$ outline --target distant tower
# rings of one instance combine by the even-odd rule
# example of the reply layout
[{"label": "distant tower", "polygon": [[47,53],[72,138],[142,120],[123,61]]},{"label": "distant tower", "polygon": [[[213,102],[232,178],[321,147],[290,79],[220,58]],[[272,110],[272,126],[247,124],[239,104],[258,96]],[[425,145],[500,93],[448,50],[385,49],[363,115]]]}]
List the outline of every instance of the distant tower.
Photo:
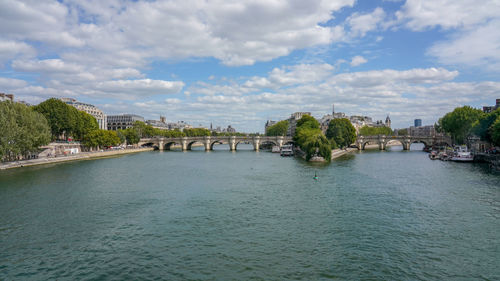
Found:
[{"label": "distant tower", "polygon": [[385,126],[389,128],[391,127],[391,120],[388,114],[385,121]]},{"label": "distant tower", "polygon": [[166,123],[166,117],[165,116],[161,116],[160,114],[160,122],[165,123]]},{"label": "distant tower", "polygon": [[212,121],[210,125],[210,130],[213,130]]},{"label": "distant tower", "polygon": [[422,120],[420,119],[415,119],[414,122],[414,127],[418,127],[422,126]]},{"label": "distant tower", "polygon": [[332,116],[335,115],[334,103],[333,105],[332,103]]}]

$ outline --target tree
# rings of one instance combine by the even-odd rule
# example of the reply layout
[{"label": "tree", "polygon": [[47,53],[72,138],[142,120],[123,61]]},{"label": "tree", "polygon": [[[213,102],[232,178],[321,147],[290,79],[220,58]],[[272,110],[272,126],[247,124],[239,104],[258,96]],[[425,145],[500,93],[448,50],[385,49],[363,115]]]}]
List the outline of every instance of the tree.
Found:
[{"label": "tree", "polygon": [[356,131],[354,127],[348,119],[344,118],[334,119],[330,121],[326,134],[326,137],[330,140],[334,140],[335,144],[343,148],[348,146],[355,142],[356,138]]},{"label": "tree", "polygon": [[492,141],[494,145],[499,146],[500,146],[500,115],[491,126],[490,125],[489,132],[489,133],[491,136]]},{"label": "tree", "polygon": [[82,143],[86,146],[90,148],[96,148],[98,149],[102,147],[113,146],[114,146],[121,144],[120,139],[115,131],[111,131],[98,129],[92,131],[85,135],[84,140],[83,138]]},{"label": "tree", "polygon": [[484,141],[492,142],[492,137],[490,129],[493,124],[497,120],[500,115],[500,108],[494,111],[487,114],[483,114],[483,115],[474,126],[472,131]]},{"label": "tree", "polygon": [[72,131],[76,124],[75,119],[75,115],[70,106],[59,100],[54,98],[52,98],[45,101],[34,107],[34,109],[45,116],[51,129],[52,135],[54,139],[56,139],[62,136],[66,137],[73,132]]},{"label": "tree", "polygon": [[463,144],[467,138],[470,134],[474,125],[482,118],[484,114],[481,110],[473,108],[469,106],[465,106],[456,108],[451,112],[448,113],[439,120],[439,124],[445,132],[450,134],[454,141],[459,144]]},{"label": "tree", "polygon": [[282,120],[273,125],[269,127],[268,128],[266,134],[268,136],[285,136],[288,130],[289,124],[290,123],[286,120]]},{"label": "tree", "polygon": [[314,156],[318,155],[323,157],[327,162],[331,161],[331,149],[332,145],[322,132],[319,127],[319,122],[315,119],[309,115],[305,115],[299,120],[298,120],[294,138],[295,144],[301,148],[306,154],[306,160],[310,160]]},{"label": "tree", "polygon": [[0,139],[0,160],[12,160],[21,155],[25,155],[36,150],[41,146],[47,144],[50,140],[50,129],[46,120],[43,115],[22,104],[6,101],[0,103],[0,126],[1,130]]},{"label": "tree", "polygon": [[397,132],[398,135],[400,136],[404,136],[408,135],[408,131],[405,127],[405,129],[399,129]]},{"label": "tree", "polygon": [[382,126],[384,127],[378,127],[364,126],[359,130],[359,134],[364,136],[383,135],[392,135],[392,130],[388,127]]}]

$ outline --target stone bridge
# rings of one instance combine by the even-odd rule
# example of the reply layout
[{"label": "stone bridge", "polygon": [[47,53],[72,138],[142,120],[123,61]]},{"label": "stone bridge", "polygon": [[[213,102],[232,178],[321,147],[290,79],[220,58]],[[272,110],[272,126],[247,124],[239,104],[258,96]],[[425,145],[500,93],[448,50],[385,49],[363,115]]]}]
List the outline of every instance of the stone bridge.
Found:
[{"label": "stone bridge", "polygon": [[401,143],[404,150],[409,150],[412,143],[423,143],[425,146],[425,148],[429,148],[435,145],[446,145],[451,146],[452,142],[451,138],[447,136],[428,136],[430,137],[422,136],[387,136],[383,135],[369,136],[358,136],[355,144],[358,150],[364,150],[367,143],[374,144],[378,144],[380,150],[385,150],[387,145],[391,141],[396,141]]},{"label": "stone bridge", "polygon": [[162,137],[144,138],[140,139],[139,145],[151,145],[161,150],[169,150],[174,145],[180,145],[183,151],[190,150],[193,144],[198,143],[203,144],[206,151],[213,150],[213,146],[216,144],[229,144],[230,151],[236,151],[238,143],[252,143],[254,150],[259,151],[260,145],[269,143],[280,147],[285,144],[293,142],[292,137],[274,136],[203,136],[198,137],[190,137],[168,138]]}]

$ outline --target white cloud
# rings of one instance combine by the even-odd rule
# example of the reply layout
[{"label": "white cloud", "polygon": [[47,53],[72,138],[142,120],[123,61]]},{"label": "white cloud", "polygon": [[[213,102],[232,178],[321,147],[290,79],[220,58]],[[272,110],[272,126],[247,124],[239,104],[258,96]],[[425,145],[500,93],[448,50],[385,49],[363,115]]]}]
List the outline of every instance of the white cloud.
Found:
[{"label": "white cloud", "polygon": [[367,60],[363,57],[358,55],[358,56],[353,57],[351,60],[350,65],[353,67],[358,66],[367,62]]},{"label": "white cloud", "polygon": [[406,26],[413,30],[418,31],[438,26],[444,29],[457,28],[465,27],[484,23],[491,19],[498,18],[500,14],[500,2],[488,0],[462,0],[460,1],[452,0],[430,1],[420,0],[407,0],[401,10],[396,13],[398,20],[405,21]]},{"label": "white cloud", "polygon": [[27,44],[23,42],[19,42],[11,40],[2,40],[0,37],[0,63],[10,60],[19,56],[24,57],[31,57],[35,55],[36,51],[32,47]]},{"label": "white cloud", "polygon": [[0,89],[14,89],[24,87],[28,85],[28,84],[26,81],[17,79],[10,78],[6,78],[0,77]]},{"label": "white cloud", "polygon": [[12,61],[12,68],[18,71],[29,72],[54,73],[60,73],[58,72],[67,73],[77,73],[82,71],[83,67],[75,64],[67,63],[60,59],[45,59],[47,60],[29,61]]},{"label": "white cloud", "polygon": [[408,0],[396,15],[398,21],[413,31],[421,31],[438,27],[451,33],[448,38],[437,42],[426,51],[428,55],[436,57],[441,63],[451,65],[462,65],[476,67],[483,67],[489,70],[500,71],[500,36],[498,30],[500,30],[500,2],[487,0],[468,0],[456,1],[452,0],[434,1]]},{"label": "white cloud", "polygon": [[101,82],[96,85],[96,89],[104,92],[105,93],[114,93],[136,95],[154,95],[169,94],[178,93],[184,87],[184,83],[180,81],[166,81],[160,80],[142,79],[137,80],[115,80],[111,81]]},{"label": "white cloud", "polygon": [[488,69],[497,71],[500,70],[500,19],[493,20],[484,25],[473,29],[458,33],[449,40],[442,41],[435,44],[429,49],[427,53],[438,58],[441,63],[446,64],[462,64],[472,66],[484,66]]},{"label": "white cloud", "polygon": [[378,6],[372,13],[362,14],[357,13],[353,13],[346,21],[350,27],[351,32],[351,36],[356,37],[361,37],[365,36],[367,32],[377,29],[380,24],[385,20],[386,15],[383,9]]}]

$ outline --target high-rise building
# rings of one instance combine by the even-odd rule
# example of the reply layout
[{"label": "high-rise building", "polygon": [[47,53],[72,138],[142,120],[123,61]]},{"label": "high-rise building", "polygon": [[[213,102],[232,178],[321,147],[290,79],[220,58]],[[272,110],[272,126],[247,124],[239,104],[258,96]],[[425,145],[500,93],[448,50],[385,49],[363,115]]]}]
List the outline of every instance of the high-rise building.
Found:
[{"label": "high-rise building", "polygon": [[61,98],[61,101],[65,102],[67,104],[72,106],[81,111],[83,111],[89,114],[95,118],[98,124],[99,128],[100,129],[107,130],[107,116],[100,109],[93,105],[80,102],[75,99],[71,98]]},{"label": "high-rise building", "polygon": [[422,126],[422,120],[420,119],[415,119],[414,122],[414,127],[418,127]]},{"label": "high-rise building", "polygon": [[119,129],[126,129],[132,127],[136,121],[139,121],[144,122],[144,118],[142,116],[131,114],[125,114],[121,115],[111,115],[107,116],[108,125],[108,130],[113,130],[115,131]]}]

